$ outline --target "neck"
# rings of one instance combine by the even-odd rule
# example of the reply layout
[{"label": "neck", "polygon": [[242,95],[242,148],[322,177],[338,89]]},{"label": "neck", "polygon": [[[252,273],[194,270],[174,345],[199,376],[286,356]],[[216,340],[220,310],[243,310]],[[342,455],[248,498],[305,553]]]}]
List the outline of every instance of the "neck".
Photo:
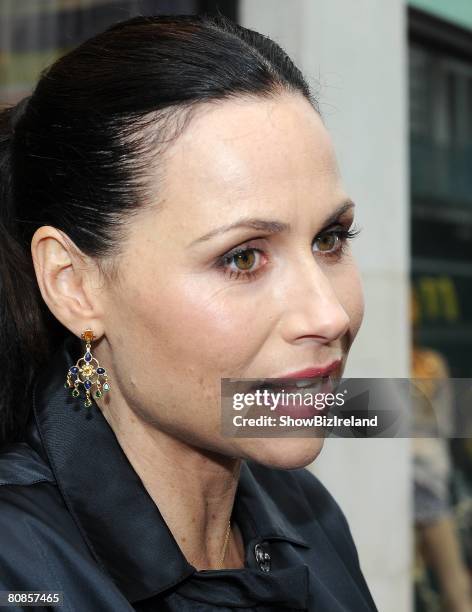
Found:
[{"label": "neck", "polygon": [[[103,407],[102,412],[115,434],[119,443],[133,468],[156,505],[188,562],[198,569],[217,569],[221,558],[233,505],[240,472],[241,460],[197,448],[157,429],[141,419],[126,406],[120,406],[119,411]],[[230,533],[223,567],[242,567],[244,563],[241,533],[236,529]]]}]

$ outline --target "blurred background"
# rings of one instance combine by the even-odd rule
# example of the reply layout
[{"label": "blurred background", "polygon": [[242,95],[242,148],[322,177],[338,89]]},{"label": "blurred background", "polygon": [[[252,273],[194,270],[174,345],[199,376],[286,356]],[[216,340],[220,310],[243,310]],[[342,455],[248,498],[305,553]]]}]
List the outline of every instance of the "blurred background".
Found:
[{"label": "blurred background", "polygon": [[[12,103],[29,94],[40,73],[51,61],[112,23],[139,14],[220,12],[275,39],[299,65],[317,93],[325,122],[332,135],[347,192],[357,204],[357,222],[364,230],[353,246],[363,277],[366,309],[363,325],[353,346],[346,376],[383,377],[470,378],[472,369],[472,0],[0,0],[0,104]],[[348,519],[358,547],[361,564],[379,609],[383,612],[472,612],[470,589],[472,570],[472,443],[468,438],[452,439],[445,435],[423,444],[414,439],[328,439],[320,457],[309,468],[320,477],[340,503]],[[430,396],[454,409],[454,399],[429,388]]]}]

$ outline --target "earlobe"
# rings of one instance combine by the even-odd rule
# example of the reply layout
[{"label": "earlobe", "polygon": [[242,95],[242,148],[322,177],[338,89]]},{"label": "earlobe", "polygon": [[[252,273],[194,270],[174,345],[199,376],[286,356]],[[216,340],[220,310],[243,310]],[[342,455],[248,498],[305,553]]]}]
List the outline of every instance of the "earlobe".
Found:
[{"label": "earlobe", "polygon": [[87,291],[87,279],[88,269],[84,257],[76,246],[59,230],[51,226],[41,226],[34,234],[31,244],[31,252],[38,285],[43,298],[53,315],[66,327],[78,335],[87,326],[93,324],[94,329],[98,330],[102,325],[96,318],[96,314]]}]

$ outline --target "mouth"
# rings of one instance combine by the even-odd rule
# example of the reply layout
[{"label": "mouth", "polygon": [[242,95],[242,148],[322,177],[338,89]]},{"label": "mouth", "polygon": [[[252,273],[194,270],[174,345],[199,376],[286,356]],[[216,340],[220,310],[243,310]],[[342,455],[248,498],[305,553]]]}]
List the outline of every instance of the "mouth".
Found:
[{"label": "mouth", "polygon": [[295,392],[316,393],[324,392],[323,393],[331,392],[334,387],[331,375],[322,377],[299,379],[288,378],[266,379],[262,379],[254,383],[250,388],[251,392],[259,390],[263,393],[266,389],[269,393],[279,393],[284,392],[291,393]]},{"label": "mouth", "polygon": [[320,378],[327,377],[334,374],[340,367],[343,359],[339,358],[323,366],[310,366],[304,369],[281,375],[272,377],[272,378],[284,380],[287,379],[297,380],[304,379]]},{"label": "mouth", "polygon": [[263,414],[269,410],[271,415],[278,416],[286,415],[295,418],[310,418],[316,416],[328,416],[334,404],[336,390],[341,380],[341,373],[339,369],[331,368],[331,375],[302,378],[293,377],[260,379],[252,385],[250,392],[255,393],[260,392],[264,407],[258,409]]},{"label": "mouth", "polygon": [[253,391],[259,390],[264,391],[265,389],[270,392],[280,392],[284,390],[288,392],[303,391],[313,393],[325,393],[332,392],[334,388],[334,380],[340,377],[340,372],[342,359],[337,359],[325,366],[314,366],[280,376],[274,376],[258,380],[251,386],[250,390]]},{"label": "mouth", "polygon": [[280,376],[236,380],[231,381],[237,385],[233,389],[233,393],[237,391],[246,394],[255,394],[255,405],[246,409],[252,414],[266,414],[269,409],[271,414],[299,416],[327,415],[330,411],[335,391],[342,377],[341,367],[343,362],[341,358],[331,362],[326,366],[314,366]]}]

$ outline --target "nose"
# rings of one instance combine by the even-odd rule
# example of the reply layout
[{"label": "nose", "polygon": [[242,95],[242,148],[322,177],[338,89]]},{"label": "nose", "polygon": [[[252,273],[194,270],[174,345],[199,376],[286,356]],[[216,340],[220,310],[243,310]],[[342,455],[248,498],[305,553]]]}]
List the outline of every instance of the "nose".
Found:
[{"label": "nose", "polygon": [[[291,271],[289,281],[285,284],[282,302],[284,309],[279,321],[281,325],[283,337],[288,342],[292,343],[312,338],[323,344],[327,344],[343,337],[349,330],[350,318],[340,301],[335,289],[334,282],[312,258],[311,261]],[[341,282],[340,277],[337,282]]]}]

